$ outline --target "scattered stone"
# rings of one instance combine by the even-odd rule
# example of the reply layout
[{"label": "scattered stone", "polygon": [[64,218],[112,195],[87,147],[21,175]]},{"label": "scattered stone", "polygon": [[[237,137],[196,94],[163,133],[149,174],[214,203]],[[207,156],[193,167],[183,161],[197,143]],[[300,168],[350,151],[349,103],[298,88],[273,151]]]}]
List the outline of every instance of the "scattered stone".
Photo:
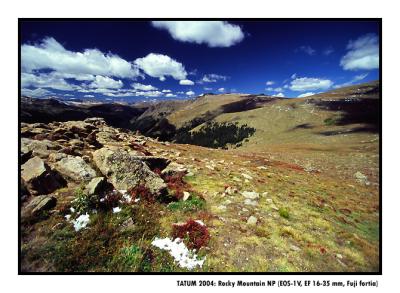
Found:
[{"label": "scattered stone", "polygon": [[84,181],[88,181],[95,177],[96,173],[81,157],[68,155],[67,157],[60,160],[54,165],[54,168],[66,177],[74,181],[80,182]]},{"label": "scattered stone", "polygon": [[272,204],[273,202],[273,200],[269,198],[267,198],[266,201],[267,203]]},{"label": "scattered stone", "polygon": [[336,254],[336,257],[339,259],[343,259],[343,256],[340,254]]},{"label": "scattered stone", "polygon": [[262,170],[267,170],[268,168],[264,166],[260,166],[258,167],[257,168],[257,169]]},{"label": "scattered stone", "polygon": [[183,201],[185,201],[190,197],[190,193],[185,191],[183,193]]},{"label": "scattered stone", "polygon": [[248,180],[252,180],[253,178],[253,177],[245,173],[240,174],[246,179]]},{"label": "scattered stone", "polygon": [[171,162],[161,173],[161,174],[169,176],[172,176],[176,174],[184,172],[185,173],[187,172],[187,168],[184,166],[175,162]]},{"label": "scattered stone", "polygon": [[355,180],[361,184],[370,185],[370,182],[368,181],[368,177],[362,173],[358,171],[354,174],[354,177],[357,179]]},{"label": "scattered stone", "polygon": [[219,205],[217,208],[220,210],[225,211],[226,210],[226,206],[224,205]]},{"label": "scattered stone", "polygon": [[21,166],[21,176],[25,183],[30,194],[34,195],[43,194],[47,194],[52,192],[59,188],[66,186],[66,181],[56,172],[52,171],[48,165],[44,161],[38,157],[34,157]]},{"label": "scattered stone", "polygon": [[250,199],[258,199],[259,197],[259,193],[256,192],[244,191],[243,190],[242,194],[245,198]]},{"label": "scattered stone", "polygon": [[279,208],[274,204],[272,204],[271,207],[273,210],[278,211],[279,211]]},{"label": "scattered stone", "polygon": [[297,246],[292,244],[291,246],[290,244],[290,249],[294,251],[299,251],[302,249]]},{"label": "scattered stone", "polygon": [[245,199],[244,204],[247,205],[256,206],[259,204],[255,201],[250,199]]},{"label": "scattered stone", "polygon": [[205,167],[211,170],[214,170],[214,167],[209,165],[205,165]]},{"label": "scattered stone", "polygon": [[120,227],[120,231],[125,232],[133,230],[137,227],[136,226],[132,218],[129,218],[123,222]]},{"label": "scattered stone", "polygon": [[248,226],[249,225],[253,225],[252,226],[257,224],[257,220],[258,220],[256,217],[252,216],[250,216],[247,221]]}]

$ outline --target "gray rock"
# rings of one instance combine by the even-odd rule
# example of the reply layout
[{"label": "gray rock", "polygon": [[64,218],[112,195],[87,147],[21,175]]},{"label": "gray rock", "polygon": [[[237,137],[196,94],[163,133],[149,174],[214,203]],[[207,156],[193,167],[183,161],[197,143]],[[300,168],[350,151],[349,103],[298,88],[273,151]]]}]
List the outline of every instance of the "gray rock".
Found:
[{"label": "gray rock", "polygon": [[47,194],[52,192],[61,187],[66,186],[65,180],[56,172],[51,170],[49,166],[41,159],[38,157],[34,157],[21,166],[21,176],[26,184],[27,188],[32,195]]},{"label": "gray rock", "polygon": [[126,232],[134,230],[136,227],[136,226],[132,218],[129,218],[123,222],[120,227],[120,231],[122,232]]},{"label": "gray rock", "polygon": [[141,184],[145,185],[153,193],[157,195],[161,194],[166,189],[166,185],[162,179],[158,175],[151,171],[148,165],[134,156],[123,150],[113,150],[105,147],[93,152],[93,160],[96,165],[105,177],[106,176],[116,189],[121,190],[127,190],[131,188],[136,187]]},{"label": "gray rock", "polygon": [[358,171],[354,174],[354,177],[357,179],[355,180],[361,184],[370,185],[370,182],[368,181],[368,177],[362,173]]},{"label": "gray rock", "polygon": [[56,162],[62,159],[67,157],[67,154],[63,153],[58,153],[58,152],[56,153],[51,153],[48,158],[49,161],[52,162]]},{"label": "gray rock", "polygon": [[163,175],[172,176],[178,173],[183,173],[181,172],[187,173],[187,171],[188,171],[186,167],[180,164],[173,162],[171,162],[162,172]]},{"label": "gray rock", "polygon": [[88,181],[95,177],[96,173],[81,157],[77,157],[68,155],[67,157],[62,159],[55,163],[54,168],[66,177],[78,182],[84,181]]},{"label": "gray rock", "polygon": [[245,205],[256,206],[258,205],[257,201],[256,201],[249,199],[245,199],[244,203]]},{"label": "gray rock", "polygon": [[249,225],[253,225],[252,226],[257,224],[257,220],[258,220],[256,217],[252,216],[250,216],[247,221],[248,226]]},{"label": "gray rock", "polygon": [[294,251],[299,251],[302,249],[297,246],[292,244],[291,246],[290,244],[290,249]]},{"label": "gray rock", "polygon": [[245,198],[250,199],[258,199],[259,197],[259,193],[255,192],[244,191],[243,193],[242,191],[242,194]]},{"label": "gray rock", "polygon": [[97,126],[106,125],[106,123],[104,119],[105,118],[93,117],[92,118],[88,118],[83,121],[86,123],[87,123]]},{"label": "gray rock", "polygon": [[103,177],[94,177],[86,186],[86,190],[88,195],[98,194],[102,192],[106,186],[106,179]]},{"label": "gray rock", "polygon": [[49,210],[54,207],[55,207],[57,202],[56,198],[52,195],[40,195],[35,197],[23,208],[22,213],[22,217],[33,216],[38,216],[44,212],[44,211]]}]

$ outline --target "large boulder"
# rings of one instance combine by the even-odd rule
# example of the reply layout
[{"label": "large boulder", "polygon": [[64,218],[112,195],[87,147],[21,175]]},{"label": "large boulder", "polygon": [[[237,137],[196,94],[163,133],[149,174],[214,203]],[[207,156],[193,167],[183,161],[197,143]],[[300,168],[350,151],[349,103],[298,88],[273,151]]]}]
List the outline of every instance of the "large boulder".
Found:
[{"label": "large boulder", "polygon": [[68,156],[58,161],[54,164],[54,168],[64,176],[74,181],[80,182],[83,181],[88,181],[95,177],[96,177],[96,171],[89,165],[80,157],[68,155]]},{"label": "large boulder", "polygon": [[57,202],[56,198],[52,195],[39,195],[39,196],[32,198],[32,199],[24,208],[23,206],[22,212],[21,214],[22,218],[40,216],[45,211],[49,210],[54,207],[55,207]]},{"label": "large boulder", "polygon": [[21,166],[21,176],[25,183],[28,190],[30,194],[35,195],[42,194],[46,194],[50,193],[59,188],[66,186],[66,181],[56,172],[50,169],[50,168],[43,160],[38,157],[33,157]]},{"label": "large boulder", "polygon": [[107,148],[102,148],[93,152],[93,160],[104,176],[106,176],[116,189],[122,190],[126,190],[142,185],[146,186],[153,194],[158,195],[162,193],[166,189],[166,185],[162,179],[150,169],[148,165],[137,156],[132,155],[125,151],[121,150],[114,150]]},{"label": "large boulder", "polygon": [[28,157],[30,152],[32,156],[37,156],[41,158],[46,158],[52,153],[61,148],[61,146],[52,142],[48,140],[35,140],[27,138],[21,138],[21,151],[20,149],[21,154]]}]

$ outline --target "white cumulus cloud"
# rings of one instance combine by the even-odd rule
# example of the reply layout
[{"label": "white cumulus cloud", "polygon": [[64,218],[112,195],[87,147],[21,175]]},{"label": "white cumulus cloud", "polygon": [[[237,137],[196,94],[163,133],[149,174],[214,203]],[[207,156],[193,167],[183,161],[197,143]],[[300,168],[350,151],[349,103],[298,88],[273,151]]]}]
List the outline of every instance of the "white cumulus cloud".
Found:
[{"label": "white cumulus cloud", "polygon": [[194,82],[190,80],[184,79],[186,80],[180,80],[179,83],[181,85],[194,85]]},{"label": "white cumulus cloud", "polygon": [[136,59],[134,62],[137,66],[147,74],[153,77],[158,78],[163,82],[167,76],[170,76],[177,80],[181,80],[186,79],[187,73],[183,65],[170,57],[166,55],[151,53],[145,57]]},{"label": "white cumulus cloud", "polygon": [[157,28],[167,30],[174,39],[179,41],[200,44],[206,44],[210,47],[229,47],[243,40],[244,34],[239,26],[223,21],[153,21],[152,25]]},{"label": "white cumulus cloud", "polygon": [[272,96],[279,97],[284,97],[284,94],[283,93],[279,93]]},{"label": "white cumulus cloud", "polygon": [[81,77],[85,75],[94,75],[113,76],[123,78],[130,78],[137,77],[139,73],[138,69],[131,63],[114,54],[109,53],[105,54],[97,49],[86,49],[81,52],[76,52],[68,50],[53,38],[49,37],[42,40],[42,42],[37,44],[23,44],[21,47],[21,66],[23,72],[31,72],[35,70],[46,69],[50,69],[63,74],[68,74],[72,79],[75,76]]},{"label": "white cumulus cloud", "polygon": [[131,85],[135,90],[146,91],[157,90],[157,88],[151,85],[147,85],[139,83],[134,83]]},{"label": "white cumulus cloud", "polygon": [[293,91],[302,91],[321,90],[325,90],[329,88],[333,85],[332,81],[328,79],[315,78],[305,77],[300,77],[292,80],[290,85],[290,89]]},{"label": "white cumulus cloud", "polygon": [[268,86],[275,84],[275,82],[273,81],[267,81],[266,84]]},{"label": "white cumulus cloud", "polygon": [[281,92],[283,91],[283,88],[282,87],[272,88],[274,87],[269,87],[265,89],[268,91]]},{"label": "white cumulus cloud", "polygon": [[189,91],[185,93],[187,94],[185,95],[191,96],[195,95],[195,92],[191,91]]},{"label": "white cumulus cloud", "polygon": [[168,93],[164,96],[169,97],[176,97],[176,95],[171,93]]},{"label": "white cumulus cloud", "polygon": [[90,88],[96,88],[111,89],[115,89],[122,88],[123,86],[123,84],[121,80],[114,80],[114,79],[107,76],[102,76],[98,75],[94,78],[96,79],[91,83],[89,85]]},{"label": "white cumulus cloud", "polygon": [[221,87],[223,88],[219,88],[218,91],[221,92],[225,92],[225,88]]},{"label": "white cumulus cloud", "polygon": [[367,34],[362,36],[355,40],[350,41],[347,46],[348,52],[341,59],[340,64],[344,70],[370,70],[379,68],[379,40],[377,34]]},{"label": "white cumulus cloud", "polygon": [[34,75],[36,74],[23,72],[21,74],[21,87],[24,88],[32,87],[39,88],[48,88],[67,91],[71,91],[77,88],[77,87],[67,83],[64,79],[57,76],[52,73],[45,73]]}]

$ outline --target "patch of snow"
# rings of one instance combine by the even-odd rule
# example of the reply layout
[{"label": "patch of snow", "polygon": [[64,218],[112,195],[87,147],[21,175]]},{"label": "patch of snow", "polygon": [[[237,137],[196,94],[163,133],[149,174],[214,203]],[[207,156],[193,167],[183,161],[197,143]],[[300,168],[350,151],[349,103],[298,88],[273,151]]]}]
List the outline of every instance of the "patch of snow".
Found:
[{"label": "patch of snow", "polygon": [[72,207],[70,207],[70,210],[73,214],[75,211],[76,210]]},{"label": "patch of snow", "polygon": [[65,215],[65,218],[68,222],[70,219],[71,215],[69,214],[67,215]]},{"label": "patch of snow", "polygon": [[125,192],[126,193],[122,193],[122,195],[123,199],[128,203],[131,203],[132,199],[132,198],[129,194]]},{"label": "patch of snow", "polygon": [[117,213],[121,212],[122,209],[120,207],[116,207],[114,208],[113,209],[113,213]]},{"label": "patch of snow", "polygon": [[168,251],[169,253],[174,259],[180,267],[189,269],[190,270],[194,269],[197,266],[202,267],[205,260],[205,258],[201,259],[197,259],[197,255],[188,249],[181,239],[177,238],[174,241],[167,237],[162,239],[158,238],[152,241],[152,245],[164,250]]},{"label": "patch of snow", "polygon": [[86,215],[81,215],[76,219],[72,221],[72,222],[74,226],[75,231],[78,231],[86,227],[90,220],[89,218],[90,218],[89,214],[84,214]]}]

